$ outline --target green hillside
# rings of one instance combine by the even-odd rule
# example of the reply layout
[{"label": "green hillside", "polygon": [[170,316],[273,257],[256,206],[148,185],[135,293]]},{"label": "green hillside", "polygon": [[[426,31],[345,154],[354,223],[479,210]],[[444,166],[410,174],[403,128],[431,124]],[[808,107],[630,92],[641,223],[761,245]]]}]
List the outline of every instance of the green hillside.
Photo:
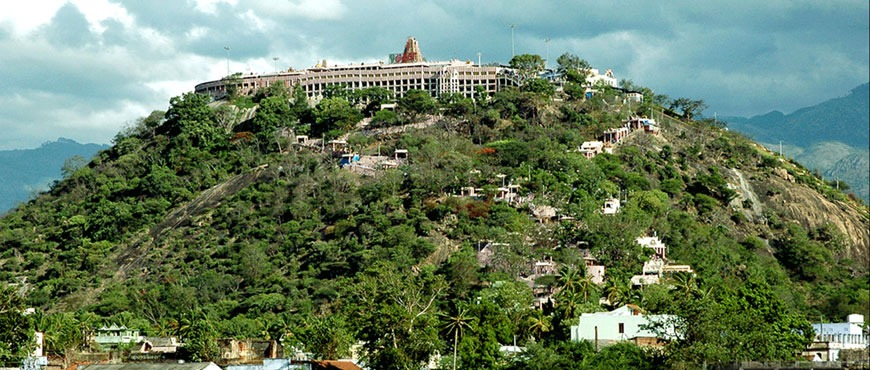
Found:
[{"label": "green hillside", "polygon": [[[647,88],[644,104],[623,105],[621,92],[603,87],[588,101],[577,83],[568,81],[563,94],[541,80],[476,101],[448,94],[435,99],[415,90],[398,100],[398,111],[378,111],[364,129],[357,124],[367,112],[359,108],[381,92],[353,93],[340,89],[310,108],[303,95],[274,87],[255,95],[211,104],[206,96],[187,94],[172,99],[166,113],[157,111],[116,137],[115,144],[33,201],[0,219],[0,278],[27,293],[24,304],[45,311],[22,320],[47,333],[49,351],[57,356],[84,349],[83,330],[111,322],[141,329],[148,335],[178,335],[186,344],[184,355],[191,359],[218,359],[215,338],[272,338],[325,359],[346,356],[352,343],[363,342],[363,358],[371,368],[420,368],[435,352],[442,354],[441,368],[452,368],[454,352],[459,368],[686,368],[709,361],[790,359],[812,339],[811,320],[837,320],[870,307],[866,263],[870,246],[867,209],[799,165],[779,157],[742,136],[710,125],[654,113],[662,129],[657,135],[634,131],[612,151],[588,159],[576,149],[636,112],[663,112]],[[582,313],[614,309],[630,302],[647,312],[679,315],[678,338],[656,353],[627,343],[596,352],[590,343],[570,343],[568,327]],[[652,253],[634,242],[642,235],[661,237],[672,263],[689,264],[697,274],[675,274],[660,284],[634,289],[629,282]],[[596,286],[585,274],[584,249],[606,267],[606,283]],[[361,160],[357,166],[340,167],[341,153],[326,142],[341,138]],[[553,259],[560,273],[525,282],[534,262]],[[528,349],[523,356],[504,357],[498,346],[514,342]],[[600,211],[609,196],[625,201],[617,215],[605,215]],[[555,292],[553,303],[536,310],[534,290]],[[493,253],[482,265],[478,251],[489,244]],[[5,353],[0,329],[0,362],[16,354]],[[465,187],[477,188],[475,196],[462,196]],[[300,144],[294,134],[307,134],[310,141]],[[392,156],[407,149],[407,159]]]}]

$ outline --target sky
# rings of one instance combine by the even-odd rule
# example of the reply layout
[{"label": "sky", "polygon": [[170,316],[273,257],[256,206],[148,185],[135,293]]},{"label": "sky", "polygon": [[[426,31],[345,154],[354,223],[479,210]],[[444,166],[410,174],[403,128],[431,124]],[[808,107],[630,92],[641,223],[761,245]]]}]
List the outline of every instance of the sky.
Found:
[{"label": "sky", "polygon": [[612,69],[617,79],[627,79],[673,98],[703,99],[709,106],[706,115],[751,116],[778,110],[786,113],[847,94],[851,89],[870,80],[870,4],[867,0],[817,1],[785,0],[673,1],[486,0],[432,0],[428,1],[350,0],[31,0],[0,2],[0,150],[31,148],[63,136],[84,143],[110,143],[119,131],[154,110],[166,110],[170,98],[192,90],[197,83],[218,79],[230,71],[261,73],[311,67],[321,60],[339,64],[382,61],[391,53],[400,53],[408,36],[415,36],[426,60],[464,60],[507,63],[513,54],[539,54],[553,66],[557,57],[565,52],[579,56],[600,70]]}]

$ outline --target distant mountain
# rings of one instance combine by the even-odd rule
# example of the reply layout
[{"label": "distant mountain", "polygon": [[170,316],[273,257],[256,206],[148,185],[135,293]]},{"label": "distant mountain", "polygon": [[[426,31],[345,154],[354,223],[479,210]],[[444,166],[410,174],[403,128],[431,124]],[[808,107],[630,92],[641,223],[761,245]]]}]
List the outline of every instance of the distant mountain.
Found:
[{"label": "distant mountain", "polygon": [[846,96],[829,100],[813,106],[800,109],[790,114],[775,111],[750,118],[738,117],[723,117],[729,128],[743,133],[773,149],[778,151],[781,143],[784,154],[795,159],[810,168],[817,171],[827,179],[846,181],[855,193],[866,202],[870,201],[870,170],[868,166],[870,155],[870,97],[870,83],[857,86]]},{"label": "distant mountain", "polygon": [[108,145],[90,144],[81,144],[73,140],[60,138],[56,141],[43,143],[40,147],[33,149],[5,150],[0,151],[0,204],[0,214],[31,198],[38,192],[47,190],[52,181],[59,180],[62,176],[61,170],[66,160],[74,156],[79,156],[85,159],[85,163],[100,150],[108,148]]}]

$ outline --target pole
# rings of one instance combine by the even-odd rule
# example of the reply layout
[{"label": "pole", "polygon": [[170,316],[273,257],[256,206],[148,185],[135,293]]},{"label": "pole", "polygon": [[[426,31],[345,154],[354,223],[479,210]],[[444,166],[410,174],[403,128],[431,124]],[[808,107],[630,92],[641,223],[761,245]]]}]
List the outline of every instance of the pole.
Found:
[{"label": "pole", "polygon": [[512,53],[512,57],[516,56],[515,55],[514,38],[514,32],[515,26],[514,24],[510,24],[511,32],[511,41]]},{"label": "pole", "polygon": [[226,52],[227,73],[226,75],[228,79],[230,75],[229,60],[229,51],[231,50],[230,47],[226,46],[224,46],[224,48]]},{"label": "pole", "polygon": [[273,66],[276,73],[278,72],[277,67],[277,60],[279,60],[279,57],[273,57]]},{"label": "pole", "polygon": [[[595,326],[594,329],[595,350],[597,352],[599,347],[598,344],[598,326]],[[579,326],[579,323],[578,324]]]},{"label": "pole", "polygon": [[549,60],[549,41],[551,40],[550,38],[546,38],[545,40],[546,50],[546,56],[544,68],[546,71]]}]

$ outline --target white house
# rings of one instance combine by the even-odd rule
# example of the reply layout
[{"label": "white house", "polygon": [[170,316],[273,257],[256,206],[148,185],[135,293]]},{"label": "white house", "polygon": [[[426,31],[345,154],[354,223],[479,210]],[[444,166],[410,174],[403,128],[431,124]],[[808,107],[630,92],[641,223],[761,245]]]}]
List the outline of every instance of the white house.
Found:
[{"label": "white house", "polygon": [[637,243],[643,247],[653,249],[655,253],[655,257],[659,259],[666,260],[666,246],[656,235],[651,237],[638,237],[636,240]]},{"label": "white house", "polygon": [[134,343],[140,343],[144,339],[140,334],[139,330],[131,329],[124,326],[118,326],[114,324],[108,327],[104,326],[96,330],[93,341],[104,348],[109,348],[114,347],[120,344]]},{"label": "white house", "polygon": [[826,356],[829,361],[838,361],[840,350],[851,349],[864,349],[870,347],[870,336],[861,329],[864,324],[864,316],[860,314],[851,314],[847,316],[847,322],[839,323],[818,323],[812,324],[814,330],[816,334],[814,341],[827,343]]},{"label": "white house", "polygon": [[[585,313],[580,316],[578,325],[570,327],[571,341],[589,340],[594,342],[598,345],[607,345],[622,341],[632,341],[640,345],[649,345],[654,346],[661,345],[663,341],[667,341],[676,338],[676,334],[673,324],[669,323],[674,317],[670,315],[643,315],[638,306],[628,304],[609,312]],[[664,324],[664,332],[660,335],[653,331],[648,326],[655,323]]]},{"label": "white house", "polygon": [[598,69],[593,68],[588,72],[590,72],[586,80],[589,85],[594,86],[600,83],[614,88],[618,86],[617,80],[614,76],[612,69],[607,69],[604,74],[601,74]]},{"label": "white house", "polygon": [[584,155],[585,157],[590,159],[603,152],[604,147],[604,143],[600,141],[588,141],[582,143],[578,151]]},{"label": "white house", "polygon": [[602,213],[606,215],[612,215],[618,213],[621,207],[621,201],[617,198],[610,198],[606,199],[604,205],[602,209]]}]

